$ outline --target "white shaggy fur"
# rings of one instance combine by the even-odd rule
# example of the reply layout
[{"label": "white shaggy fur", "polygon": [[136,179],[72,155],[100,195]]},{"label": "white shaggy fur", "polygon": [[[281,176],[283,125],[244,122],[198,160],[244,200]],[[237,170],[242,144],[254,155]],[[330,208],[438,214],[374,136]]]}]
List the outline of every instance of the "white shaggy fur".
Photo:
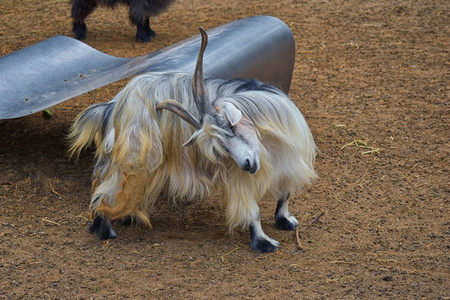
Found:
[{"label": "white shaggy fur", "polygon": [[[315,146],[313,138],[304,118],[292,101],[280,90],[255,80],[225,80],[207,77],[204,81],[205,97],[210,99],[214,111],[204,114],[199,113],[192,76],[184,73],[152,73],[136,77],[110,102],[91,106],[79,115],[72,126],[69,136],[71,143],[71,155],[78,155],[82,149],[95,141],[96,151],[96,161],[92,191],[91,210],[93,215],[113,220],[131,216],[150,224],[147,213],[162,193],[172,199],[191,199],[209,197],[215,192],[221,192],[227,201],[226,218],[230,231],[237,226],[250,227],[252,235],[252,248],[263,252],[274,251],[279,244],[265,235],[261,228],[258,202],[267,195],[280,201],[276,219],[282,219],[294,228],[299,223],[288,213],[287,200],[289,194],[309,184],[316,176],[313,166],[315,158]],[[188,122],[169,110],[159,108],[166,99],[176,99],[190,114],[194,121]],[[190,146],[181,146],[187,142]]]}]

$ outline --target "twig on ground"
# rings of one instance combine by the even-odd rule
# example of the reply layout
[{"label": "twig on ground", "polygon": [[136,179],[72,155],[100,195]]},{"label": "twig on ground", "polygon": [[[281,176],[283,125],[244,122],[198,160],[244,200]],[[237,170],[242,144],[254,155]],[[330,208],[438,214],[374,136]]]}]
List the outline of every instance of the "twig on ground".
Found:
[{"label": "twig on ground", "polygon": [[44,217],[41,221],[55,225],[60,226],[62,226],[60,224],[54,221],[49,220],[45,218]]},{"label": "twig on ground", "polygon": [[51,191],[52,192],[57,195],[59,196],[63,196],[61,194],[56,191],[54,187],[53,187],[51,182],[49,182],[49,184]]},{"label": "twig on ground", "polygon": [[340,148],[342,150],[347,147],[353,145],[360,149],[367,150],[362,152],[361,153],[362,156],[369,154],[376,153],[378,153],[382,150],[379,148],[377,148],[369,146],[368,145],[366,142],[360,139],[355,139],[355,140],[345,145]]},{"label": "twig on ground", "polygon": [[189,264],[192,266],[194,266],[201,262],[202,260],[199,259],[199,260],[194,261]]},{"label": "twig on ground", "polygon": [[105,241],[104,241],[102,245],[102,249],[100,250],[104,251],[107,250],[107,249],[109,246],[111,242],[111,240],[109,239]]},{"label": "twig on ground", "polygon": [[317,216],[313,221],[304,227],[300,229],[298,226],[296,229],[296,236],[298,249],[304,251],[304,249],[301,243],[301,242],[300,238],[299,233],[307,229],[319,221],[319,220],[324,214],[324,212],[323,212]]},{"label": "twig on ground", "polygon": [[343,261],[332,261],[329,263],[338,264],[358,264],[357,262]]},{"label": "twig on ground", "polygon": [[234,252],[238,250],[240,247],[238,247],[230,251],[223,255],[221,255],[221,259],[223,263],[225,261],[225,257]]}]

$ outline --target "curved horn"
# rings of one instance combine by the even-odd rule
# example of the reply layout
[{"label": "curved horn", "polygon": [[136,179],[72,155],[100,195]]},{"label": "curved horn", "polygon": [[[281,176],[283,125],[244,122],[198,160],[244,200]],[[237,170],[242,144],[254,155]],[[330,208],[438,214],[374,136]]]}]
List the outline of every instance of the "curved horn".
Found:
[{"label": "curved horn", "polygon": [[159,110],[165,109],[170,111],[174,113],[191,125],[196,129],[200,129],[201,127],[200,123],[197,121],[195,117],[194,117],[178,102],[176,100],[168,99],[157,104],[156,109]]},{"label": "curved horn", "polygon": [[203,74],[203,55],[207,45],[208,41],[208,35],[202,27],[199,28],[201,35],[201,45],[197,60],[196,66],[193,77],[193,89],[195,102],[199,111],[201,118],[208,112],[215,111],[211,104],[208,98],[206,90],[204,85]]}]

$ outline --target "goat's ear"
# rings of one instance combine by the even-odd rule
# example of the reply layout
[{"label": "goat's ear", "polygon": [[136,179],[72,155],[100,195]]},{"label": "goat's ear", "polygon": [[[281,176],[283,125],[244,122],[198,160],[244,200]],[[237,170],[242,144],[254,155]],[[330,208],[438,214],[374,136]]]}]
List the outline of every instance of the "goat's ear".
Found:
[{"label": "goat's ear", "polygon": [[242,112],[235,107],[232,103],[226,102],[222,104],[221,104],[219,108],[225,115],[229,122],[230,122],[231,126],[234,126],[241,120],[242,116]]},{"label": "goat's ear", "polygon": [[170,99],[157,103],[156,108],[158,110],[165,109],[170,111],[174,113],[191,125],[196,129],[200,129],[201,127],[200,122],[188,112],[185,108],[185,107],[175,100]]}]

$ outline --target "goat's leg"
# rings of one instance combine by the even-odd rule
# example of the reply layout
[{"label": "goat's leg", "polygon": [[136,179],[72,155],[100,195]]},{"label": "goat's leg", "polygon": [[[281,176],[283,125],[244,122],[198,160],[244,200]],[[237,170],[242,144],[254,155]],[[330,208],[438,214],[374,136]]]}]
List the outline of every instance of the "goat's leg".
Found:
[{"label": "goat's leg", "polygon": [[124,218],[123,218],[120,220],[122,225],[127,226],[132,226],[135,222],[135,221],[132,216],[128,216]]},{"label": "goat's leg", "polygon": [[258,219],[252,221],[249,227],[250,231],[251,239],[251,248],[256,251],[262,252],[263,253],[272,252],[276,251],[279,245],[279,242],[267,236],[262,229],[260,221],[260,217],[258,215]]},{"label": "goat's leg", "polygon": [[145,42],[149,42],[155,35],[154,31],[150,29],[150,23],[149,18],[145,16],[142,12],[145,11],[144,3],[140,1],[135,1],[133,5],[130,5],[129,10],[129,18],[132,24],[136,25],[137,29],[136,38],[137,41]]},{"label": "goat's leg", "polygon": [[73,5],[72,8],[71,13],[73,20],[73,27],[72,29],[75,35],[78,40],[82,40],[86,39],[87,27],[85,23],[85,20],[88,15],[92,13],[97,6],[96,1],[90,0],[72,0]]},{"label": "goat's leg", "polygon": [[277,228],[284,230],[295,230],[298,225],[298,221],[295,217],[291,215],[288,209],[288,201],[290,193],[286,192],[278,201],[277,206],[275,213],[275,223]]},{"label": "goat's leg", "polygon": [[92,223],[89,229],[90,233],[96,233],[100,240],[104,240],[116,238],[118,236],[113,229],[111,223],[110,218],[106,215],[97,209],[105,202],[109,204],[115,200],[113,198],[119,189],[119,185],[122,178],[119,172],[114,172],[113,175],[109,176],[100,183],[100,179],[97,176],[107,171],[111,164],[107,162],[97,163],[97,168],[95,172],[97,178],[93,181],[92,186],[93,195],[91,199],[90,209],[94,218]]},{"label": "goat's leg", "polygon": [[150,24],[150,18],[149,18],[145,21],[144,25],[144,29],[146,33],[150,38],[154,38],[156,35],[155,31],[151,29]]},{"label": "goat's leg", "polygon": [[137,26],[136,40],[142,42],[148,42],[152,39],[151,38],[147,33],[145,27],[145,23],[138,23]]},{"label": "goat's leg", "polygon": [[253,250],[265,253],[268,252],[275,252],[279,245],[279,243],[272,239],[265,234],[262,228],[260,220],[260,210],[257,201],[251,194],[247,193],[245,184],[237,184],[230,183],[227,187],[228,202],[226,211],[227,223],[230,229],[231,230],[237,226],[241,225],[248,226],[250,230],[251,242],[251,247]]},{"label": "goat's leg", "polygon": [[94,219],[89,229],[90,233],[96,233],[100,240],[115,239],[117,236],[111,225],[111,222],[105,217],[97,215]]}]

